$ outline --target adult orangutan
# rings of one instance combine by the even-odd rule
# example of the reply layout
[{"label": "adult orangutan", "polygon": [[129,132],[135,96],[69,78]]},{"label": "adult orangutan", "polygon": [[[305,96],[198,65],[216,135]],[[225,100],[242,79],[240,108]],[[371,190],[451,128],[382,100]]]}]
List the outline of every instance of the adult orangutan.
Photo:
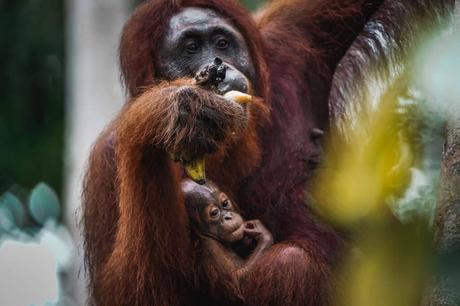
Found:
[{"label": "adult orangutan", "polygon": [[[328,291],[333,284],[331,274],[335,258],[340,254],[342,240],[338,232],[314,219],[304,193],[310,179],[321,158],[319,138],[329,125],[329,111],[334,108],[335,116],[343,106],[328,101],[334,71],[347,50],[375,13],[385,17],[380,25],[392,27],[387,40],[395,39],[398,46],[405,45],[404,34],[398,32],[398,25],[413,22],[404,13],[421,11],[436,14],[451,2],[422,0],[403,2],[388,0],[275,0],[253,17],[234,0],[150,0],[139,6],[125,26],[120,47],[121,70],[129,93],[129,100],[116,118],[100,136],[92,152],[84,186],[84,231],[91,303],[101,305],[225,305],[230,301],[215,301],[197,279],[196,257],[192,249],[189,224],[180,186],[184,168],[197,159],[206,159],[206,176],[235,198],[249,219],[259,219],[273,235],[275,243],[262,254],[240,281],[242,296],[246,305],[324,305],[328,303]],[[232,90],[255,96],[246,106],[224,95]],[[380,36],[367,31],[362,43]],[[336,88],[340,88],[340,80],[335,79]],[[219,66],[210,73],[212,65]]]}]

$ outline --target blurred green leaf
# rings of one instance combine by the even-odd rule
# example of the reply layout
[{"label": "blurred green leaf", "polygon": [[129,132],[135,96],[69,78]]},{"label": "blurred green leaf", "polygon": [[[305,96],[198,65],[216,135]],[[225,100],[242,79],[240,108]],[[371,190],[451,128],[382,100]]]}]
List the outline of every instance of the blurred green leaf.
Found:
[{"label": "blurred green leaf", "polygon": [[14,227],[14,222],[13,224],[14,217],[11,212],[12,211],[8,210],[5,206],[0,205],[0,238],[2,234],[10,232]]},{"label": "blurred green leaf", "polygon": [[15,195],[10,192],[7,192],[0,197],[0,207],[1,209],[0,214],[2,214],[9,220],[17,226],[20,227],[25,224],[25,211],[23,206],[21,202]]},{"label": "blurred green leaf", "polygon": [[43,225],[49,220],[53,220],[57,221],[60,215],[60,207],[59,200],[56,194],[47,184],[43,183],[39,183],[32,191],[30,196],[29,203],[29,209],[32,216],[38,223]]},{"label": "blurred green leaf", "polygon": [[241,1],[247,8],[251,10],[255,10],[257,9],[267,1],[263,0],[241,0]]}]

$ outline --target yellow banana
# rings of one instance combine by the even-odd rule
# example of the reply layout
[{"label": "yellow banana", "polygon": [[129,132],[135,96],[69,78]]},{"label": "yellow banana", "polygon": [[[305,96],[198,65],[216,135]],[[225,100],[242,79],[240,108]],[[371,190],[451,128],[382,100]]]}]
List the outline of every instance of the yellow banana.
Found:
[{"label": "yellow banana", "polygon": [[206,183],[205,162],[205,157],[202,157],[188,161],[183,161],[183,166],[185,170],[187,175],[194,181],[197,183],[202,185]]},{"label": "yellow banana", "polygon": [[225,98],[234,101],[242,105],[249,103],[252,101],[252,96],[248,94],[243,93],[238,91],[229,91],[222,96]]}]

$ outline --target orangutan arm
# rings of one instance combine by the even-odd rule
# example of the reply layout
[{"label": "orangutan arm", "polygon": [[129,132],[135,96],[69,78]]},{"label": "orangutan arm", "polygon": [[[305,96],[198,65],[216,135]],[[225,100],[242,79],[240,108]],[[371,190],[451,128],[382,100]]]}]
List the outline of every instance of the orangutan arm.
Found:
[{"label": "orangutan arm", "polygon": [[116,180],[116,171],[114,145],[113,129],[110,125],[99,137],[92,149],[84,179],[82,197],[82,213],[85,259],[88,274],[89,304],[95,304],[100,294],[99,289],[101,271],[105,263],[110,255],[115,237],[117,221],[119,216],[117,207]]},{"label": "orangutan arm", "polygon": [[[87,252],[92,260],[92,288],[98,288],[93,294],[95,302],[102,305],[129,305],[146,299],[157,305],[178,305],[184,294],[186,280],[189,275],[191,258],[188,222],[179,185],[181,177],[178,167],[170,158],[178,152],[185,152],[191,156],[213,152],[223,143],[238,135],[245,126],[244,108],[213,93],[197,87],[189,80],[180,80],[154,86],[128,103],[122,110],[117,118],[99,140],[91,156],[85,187],[85,222],[87,235]],[[106,223],[111,224],[112,233],[103,232]]]},{"label": "orangutan arm", "polygon": [[129,103],[118,119],[117,133],[118,144],[126,145],[141,146],[151,145],[173,155],[177,153],[186,153],[192,157],[213,152],[224,142],[228,142],[239,136],[246,125],[246,114],[243,107],[226,99],[219,95],[195,85],[193,80],[184,79],[171,82],[167,82],[153,87]]},{"label": "orangutan arm", "polygon": [[[310,57],[319,55],[332,71],[366,23],[385,0],[313,0],[309,1],[301,0],[276,0],[271,2],[256,15],[256,20],[269,49],[280,48],[277,53],[281,55],[288,49],[295,54],[303,54]],[[300,53],[293,52],[295,50]]]}]

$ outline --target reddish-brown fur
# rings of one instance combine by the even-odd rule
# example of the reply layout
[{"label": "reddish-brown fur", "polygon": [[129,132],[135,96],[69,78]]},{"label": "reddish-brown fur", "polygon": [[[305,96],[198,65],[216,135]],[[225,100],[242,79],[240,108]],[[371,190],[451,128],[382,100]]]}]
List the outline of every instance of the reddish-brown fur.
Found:
[{"label": "reddish-brown fur", "polygon": [[[186,146],[190,130],[175,130],[170,126],[177,113],[175,93],[181,85],[192,86],[188,80],[158,83],[155,67],[157,50],[170,18],[182,8],[192,6],[210,8],[231,20],[244,36],[249,46],[257,75],[255,91],[263,100],[253,103],[248,126],[237,131],[237,137],[230,137],[223,145],[209,143],[218,146],[218,151],[208,159],[208,176],[218,185],[226,188],[234,195],[249,219],[260,219],[273,234],[276,243],[257,263],[255,268],[241,283],[247,305],[323,305],[327,300],[334,258],[339,254],[341,239],[334,231],[313,218],[304,195],[305,187],[319,161],[320,151],[313,132],[315,128],[326,128],[328,124],[327,99],[335,66],[371,14],[381,1],[318,0],[314,1],[291,0],[277,1],[258,15],[258,23],[234,0],[151,0],[140,6],[125,26],[120,48],[121,68],[131,98],[118,117],[99,138],[92,152],[84,187],[84,220],[87,263],[90,281],[91,302],[101,305],[208,305],[207,291],[194,281],[196,272],[185,210],[179,187],[181,172],[168,155]],[[201,91],[202,102],[212,106],[216,97]],[[268,107],[271,111],[269,123],[265,125]],[[238,126],[229,115],[229,126]],[[228,136],[230,131],[223,126],[223,134]],[[229,114],[237,110],[228,108]]]}]

